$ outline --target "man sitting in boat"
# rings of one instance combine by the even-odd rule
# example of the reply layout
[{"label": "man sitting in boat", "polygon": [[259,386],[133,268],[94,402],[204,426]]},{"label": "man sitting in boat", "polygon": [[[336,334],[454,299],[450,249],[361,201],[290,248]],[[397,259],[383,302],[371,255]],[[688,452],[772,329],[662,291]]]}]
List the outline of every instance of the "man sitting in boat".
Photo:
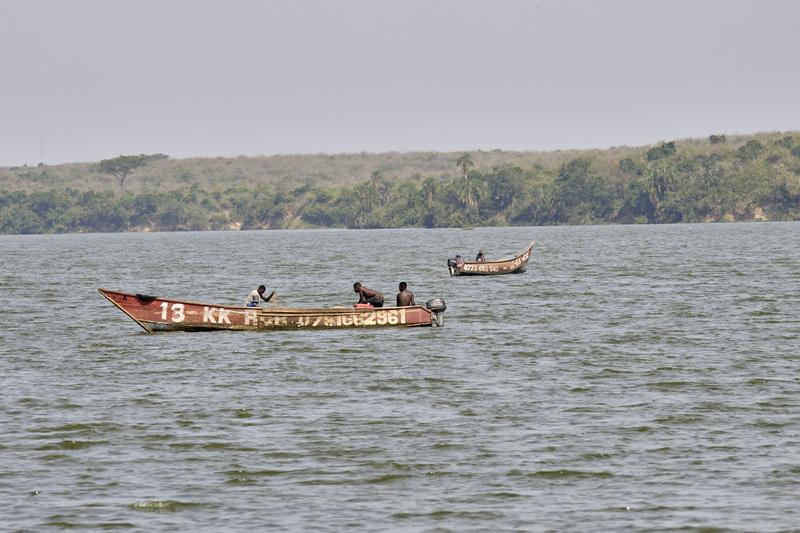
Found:
[{"label": "man sitting in boat", "polygon": [[461,255],[456,255],[455,258],[453,265],[459,268],[463,267],[464,263],[464,261]]},{"label": "man sitting in boat", "polygon": [[399,283],[399,291],[396,297],[396,307],[403,307],[416,305],[414,299],[414,294],[407,289],[407,283],[403,281]]},{"label": "man sitting in boat", "polygon": [[263,296],[267,288],[263,285],[261,285],[257,288],[250,292],[246,302],[247,307],[260,307],[260,301],[269,302],[275,295],[275,291],[272,291],[268,297]]},{"label": "man sitting in boat", "polygon": [[485,262],[486,260],[485,254],[483,249],[480,249],[475,259],[476,262]]},{"label": "man sitting in boat", "polygon": [[448,257],[447,264],[450,270],[451,275],[453,275],[454,269],[459,270],[464,266],[464,261],[461,255],[456,255],[454,260],[449,258]]},{"label": "man sitting in boat", "polygon": [[356,282],[353,286],[353,291],[359,294],[359,299],[358,304],[370,304],[374,307],[382,307],[384,302],[384,295],[378,291],[372,290],[362,286],[360,282]]}]

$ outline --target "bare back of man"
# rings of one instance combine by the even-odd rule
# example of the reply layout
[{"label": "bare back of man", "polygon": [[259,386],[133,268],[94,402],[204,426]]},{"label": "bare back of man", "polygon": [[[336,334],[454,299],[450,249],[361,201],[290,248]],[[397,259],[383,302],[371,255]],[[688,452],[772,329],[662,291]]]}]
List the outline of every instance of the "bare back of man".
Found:
[{"label": "bare back of man", "polygon": [[359,295],[359,304],[369,303],[374,307],[382,307],[384,302],[383,294],[379,292],[362,286],[360,282],[356,282],[353,286],[354,291]]},{"label": "bare back of man", "polygon": [[407,289],[407,283],[402,281],[399,285],[399,291],[396,297],[396,306],[399,307],[411,306],[416,305],[414,299],[414,294]]}]

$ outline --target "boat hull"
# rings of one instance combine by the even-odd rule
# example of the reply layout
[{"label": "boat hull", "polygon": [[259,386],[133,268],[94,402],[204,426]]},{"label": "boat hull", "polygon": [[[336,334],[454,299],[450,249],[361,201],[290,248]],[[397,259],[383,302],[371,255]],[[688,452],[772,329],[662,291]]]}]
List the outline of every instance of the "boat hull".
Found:
[{"label": "boat hull", "polygon": [[533,240],[527,249],[515,257],[505,261],[465,262],[460,266],[453,265],[451,260],[447,261],[451,276],[479,276],[523,273],[527,271],[527,265],[531,255],[534,244]]},{"label": "boat hull", "polygon": [[442,324],[440,313],[421,306],[375,308],[370,309],[342,307],[324,308],[269,308],[216,305],[142,295],[104,289],[98,289],[103,296],[148,332],[169,331],[244,330],[302,330],[358,328],[407,327],[421,327]]}]

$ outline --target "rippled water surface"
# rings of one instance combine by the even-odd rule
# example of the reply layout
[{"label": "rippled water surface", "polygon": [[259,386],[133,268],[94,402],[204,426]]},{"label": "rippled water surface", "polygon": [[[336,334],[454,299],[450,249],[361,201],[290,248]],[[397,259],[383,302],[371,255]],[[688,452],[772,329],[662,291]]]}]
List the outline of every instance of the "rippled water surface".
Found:
[{"label": "rippled water surface", "polygon": [[[30,236],[0,236],[0,304],[5,322],[0,330],[0,522],[3,530],[135,528],[141,530],[528,530],[532,531],[657,530],[799,531],[800,510],[800,223],[478,229],[471,230],[299,231]],[[422,301],[437,296],[446,299],[445,328],[276,332],[146,333],[96,293],[102,287],[217,303],[240,303],[259,282],[279,292],[282,306],[348,305],[354,301],[353,281],[393,294],[403,279]],[[521,250],[531,238],[537,241],[527,274],[484,278],[449,278],[445,259],[485,248],[490,258]]]}]

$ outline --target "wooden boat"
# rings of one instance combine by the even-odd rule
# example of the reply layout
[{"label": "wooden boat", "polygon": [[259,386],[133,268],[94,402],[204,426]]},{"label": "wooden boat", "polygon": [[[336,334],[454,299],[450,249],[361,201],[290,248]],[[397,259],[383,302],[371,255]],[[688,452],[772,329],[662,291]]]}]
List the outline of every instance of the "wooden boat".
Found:
[{"label": "wooden boat", "polygon": [[390,327],[443,326],[443,313],[446,308],[445,302],[440,299],[429,300],[424,306],[369,308],[338,307],[324,308],[312,308],[246,307],[199,303],[110,290],[100,288],[99,292],[113,304],[148,332],[162,331],[239,330],[287,330]]},{"label": "wooden boat", "polygon": [[527,249],[514,257],[506,260],[477,262],[479,261],[466,261],[459,265],[452,259],[448,259],[447,263],[451,276],[491,275],[524,273],[527,269],[527,264],[532,252],[535,241],[531,241]]}]

